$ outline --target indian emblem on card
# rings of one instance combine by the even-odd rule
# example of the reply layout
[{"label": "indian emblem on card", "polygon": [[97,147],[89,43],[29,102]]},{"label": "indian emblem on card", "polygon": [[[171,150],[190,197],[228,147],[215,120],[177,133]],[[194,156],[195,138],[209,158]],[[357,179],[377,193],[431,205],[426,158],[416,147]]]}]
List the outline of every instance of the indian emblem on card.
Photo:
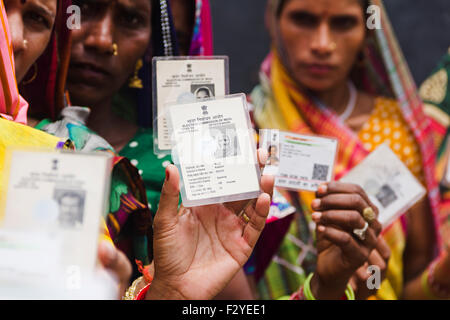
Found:
[{"label": "indian emblem on card", "polygon": [[204,117],[205,116],[208,115],[208,110],[207,112],[208,107],[205,105],[204,104],[201,108],[203,112]]}]

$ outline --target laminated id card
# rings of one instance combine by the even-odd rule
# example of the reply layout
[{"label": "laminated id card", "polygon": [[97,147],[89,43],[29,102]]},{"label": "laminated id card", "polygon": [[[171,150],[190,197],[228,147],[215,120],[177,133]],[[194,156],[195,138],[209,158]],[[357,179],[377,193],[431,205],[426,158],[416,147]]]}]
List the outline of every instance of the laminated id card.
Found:
[{"label": "laminated id card", "polygon": [[211,98],[217,96],[224,96],[229,94],[228,57],[224,56],[206,56],[202,57],[153,57],[153,90],[154,150],[155,154],[170,154],[171,150],[171,144],[167,120],[164,110],[168,104],[193,102],[197,100],[202,100]]},{"label": "laminated id card", "polygon": [[364,189],[372,202],[376,205],[379,210],[379,215],[378,219],[384,228],[388,227],[391,223],[404,213],[415,204],[426,194],[426,190],[404,164],[386,144],[382,144],[370,154],[358,165],[340,180],[342,182],[358,184]]},{"label": "laminated id card", "polygon": [[326,182],[332,181],[334,174],[334,167],[338,144],[338,139],[317,136],[296,134],[291,132],[285,132],[275,129],[260,129],[260,147],[268,151],[268,159],[263,174],[275,175],[275,186],[280,188],[296,190],[316,191],[319,185]]},{"label": "laminated id card", "polygon": [[221,98],[206,100],[185,104],[172,105],[168,109],[172,135],[172,157],[180,172],[181,178],[181,193],[184,206],[188,207],[256,198],[260,193],[260,171],[257,159],[254,136],[249,117],[246,99],[244,93]]},{"label": "laminated id card", "polygon": [[51,236],[60,241],[61,255],[59,262],[62,270],[77,269],[85,275],[91,274],[96,264],[98,241],[102,217],[106,217],[108,207],[112,159],[112,155],[100,153],[90,154],[62,151],[58,152],[43,150],[8,149],[5,158],[5,188],[6,192],[2,197],[0,212],[0,227],[4,230],[23,232],[42,232],[45,237]]}]

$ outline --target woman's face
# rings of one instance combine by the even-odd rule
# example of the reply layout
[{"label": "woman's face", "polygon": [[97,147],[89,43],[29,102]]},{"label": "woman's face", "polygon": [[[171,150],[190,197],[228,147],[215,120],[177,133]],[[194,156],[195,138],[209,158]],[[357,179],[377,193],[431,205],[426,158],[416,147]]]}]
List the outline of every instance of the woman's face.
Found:
[{"label": "woman's face", "polygon": [[14,53],[16,77],[18,83],[20,83],[30,68],[34,63],[44,52],[50,40],[57,11],[57,0],[8,0],[4,1],[11,35],[11,39]]},{"label": "woman's face", "polygon": [[72,102],[77,105],[88,106],[93,106],[111,98],[124,84],[135,70],[138,59],[144,55],[149,45],[151,34],[151,0],[76,0],[72,2],[81,7],[81,29],[72,31],[72,48],[67,83]]},{"label": "woman's face", "polygon": [[[279,16],[278,23],[282,45],[285,51],[288,67],[292,75],[298,84],[311,90],[318,92],[329,90],[341,84],[346,80],[363,47],[366,33],[365,24],[365,16],[359,0],[287,0]],[[276,34],[273,29],[272,35]]]}]

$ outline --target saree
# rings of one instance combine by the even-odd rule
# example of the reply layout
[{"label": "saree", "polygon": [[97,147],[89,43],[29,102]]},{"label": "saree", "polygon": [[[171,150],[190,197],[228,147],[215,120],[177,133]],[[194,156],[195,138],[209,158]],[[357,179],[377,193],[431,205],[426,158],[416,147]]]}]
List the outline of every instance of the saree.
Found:
[{"label": "saree", "polygon": [[26,124],[26,117],[28,106],[28,102],[20,96],[16,82],[13,50],[10,35],[8,22],[3,0],[0,0],[0,20],[1,25],[0,38],[0,85],[1,83],[0,92],[0,117],[1,117],[21,123]]},{"label": "saree", "polygon": [[442,232],[444,239],[450,239],[450,182],[446,177],[448,174],[448,167],[450,152],[450,93],[448,81],[450,74],[450,47],[448,52],[444,55],[433,72],[423,83],[420,87],[419,93],[424,103],[424,112],[430,119],[435,130],[435,142],[438,149],[436,168],[436,180],[440,182],[439,186],[441,198]]},{"label": "saree", "polygon": [[[370,3],[380,7],[382,28],[376,30],[369,36],[364,52],[366,58],[364,65],[352,73],[352,80],[359,88],[377,97],[375,111],[383,113],[383,108],[392,110],[392,114],[398,111],[399,119],[395,124],[404,128],[404,135],[417,145],[417,161],[422,169],[416,175],[425,184],[435,230],[439,229],[439,218],[440,200],[437,183],[434,177],[435,146],[433,140],[433,128],[423,113],[422,104],[408,68],[395,38],[381,0],[374,0]],[[272,52],[262,65],[260,76],[260,84],[251,94],[251,100],[254,105],[254,120],[258,128],[273,128],[305,134],[316,134],[339,138],[339,147],[335,169],[335,179],[338,180],[364,159],[375,146],[368,146],[368,141],[363,143],[363,137],[356,134],[343,123],[335,112],[319,104],[310,93],[301,91],[289,75],[276,48]],[[286,192],[279,190],[297,209],[297,213],[274,223],[267,225],[257,245],[253,259],[254,267],[253,277],[256,281],[261,299],[276,299],[292,293],[301,287],[309,273],[314,271],[316,261],[315,236],[311,216],[312,210],[310,205],[315,196],[312,192]],[[397,299],[402,295],[403,281],[403,253],[406,245],[407,221],[404,216],[385,229],[383,235],[391,249],[391,258],[388,266],[386,279],[382,283],[376,297],[380,299]],[[440,250],[440,234],[436,232],[435,246],[432,251],[437,255]],[[381,129],[373,129],[374,133]]]}]

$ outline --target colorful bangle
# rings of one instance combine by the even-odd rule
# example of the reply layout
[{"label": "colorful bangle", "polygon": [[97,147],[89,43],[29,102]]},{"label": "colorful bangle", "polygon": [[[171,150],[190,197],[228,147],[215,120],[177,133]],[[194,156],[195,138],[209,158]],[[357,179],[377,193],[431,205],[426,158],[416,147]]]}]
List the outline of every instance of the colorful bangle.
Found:
[{"label": "colorful bangle", "polygon": [[132,285],[129,287],[122,298],[122,300],[134,300],[135,298],[135,291],[138,283],[143,280],[143,278],[142,276],[133,281]]},{"label": "colorful bangle", "polygon": [[135,300],[145,300],[146,293],[147,293],[150,287],[151,283],[147,284],[143,289],[142,288],[136,297]]},{"label": "colorful bangle", "polygon": [[295,292],[290,296],[289,300],[306,300],[304,293],[303,286],[302,286],[299,291]]},{"label": "colorful bangle", "polygon": [[[306,299],[307,300],[316,300],[316,299],[313,295],[310,287],[310,283],[313,276],[313,272],[312,274],[311,272],[305,281],[301,291]],[[345,291],[345,297],[349,300],[355,300],[355,294],[350,284],[347,284],[347,287]]]}]

